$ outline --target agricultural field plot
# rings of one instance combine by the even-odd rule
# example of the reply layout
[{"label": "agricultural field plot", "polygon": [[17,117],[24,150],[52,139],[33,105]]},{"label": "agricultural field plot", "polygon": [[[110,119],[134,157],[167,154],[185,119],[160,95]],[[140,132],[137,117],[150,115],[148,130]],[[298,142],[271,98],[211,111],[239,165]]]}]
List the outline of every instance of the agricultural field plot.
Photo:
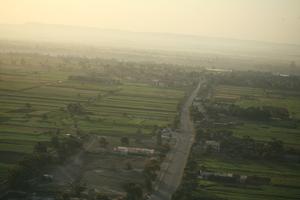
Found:
[{"label": "agricultural field plot", "polygon": [[[241,137],[245,136],[249,136],[257,140],[264,141],[268,141],[274,138],[280,139],[287,145],[294,148],[299,148],[300,141],[299,135],[300,129],[298,121],[300,116],[300,101],[299,92],[295,91],[267,90],[259,88],[240,87],[234,86],[224,85],[220,85],[216,87],[213,93],[215,98],[219,102],[228,103],[227,98],[227,94],[230,98],[233,94],[235,97],[234,101],[229,102],[244,108],[253,107],[272,106],[281,108],[285,108],[289,111],[290,117],[293,121],[277,119],[270,122],[256,122],[244,120],[239,120],[241,124],[231,129],[235,135]],[[222,96],[223,99],[218,98]]]},{"label": "agricultural field plot", "polygon": [[256,123],[249,121],[243,121],[243,124],[227,129],[232,131],[235,136],[240,137],[250,136],[254,139],[260,141],[270,141],[274,138],[284,141],[284,144],[289,147],[296,148],[294,149],[299,149],[300,145],[300,129],[299,127],[295,128],[288,128],[277,126],[272,125],[274,124],[262,123]]},{"label": "agricultural field plot", "polygon": [[259,88],[243,87],[234,86],[226,85],[218,85],[218,86],[214,88],[213,93],[214,100],[215,99],[219,101],[222,101],[234,103],[239,101],[244,98],[256,98],[263,97],[265,93],[265,91],[264,90]]},{"label": "agricultural field plot", "polygon": [[218,85],[213,92],[213,97],[219,101],[222,102],[222,101],[234,103],[241,106],[245,108],[252,106],[260,107],[261,106],[269,106],[282,107],[287,108],[292,118],[300,119],[300,91],[294,91],[274,90],[258,88],[245,87],[241,87],[228,85]]},{"label": "agricultural field plot", "polygon": [[[54,70],[43,71],[38,68],[38,72],[34,73],[29,70],[2,69],[0,76],[0,178],[5,177],[8,169],[15,164],[27,154],[31,153],[35,144],[40,141],[49,141],[55,131],[59,129],[62,134],[68,134],[75,131],[74,124],[76,119],[76,125],[82,132],[95,134],[99,136],[107,136],[116,138],[111,141],[120,141],[120,137],[126,136],[130,138],[143,137],[147,139],[152,139],[154,131],[156,127],[165,127],[172,124],[177,114],[178,105],[184,94],[183,90],[175,89],[160,88],[147,84],[122,82],[122,84],[114,85],[109,85],[101,83],[85,82],[87,83],[68,80],[68,76],[74,73],[58,72]],[[80,103],[84,109],[84,114],[71,117],[66,111],[68,105],[74,103]],[[9,154],[13,159],[8,159],[4,154]]]},{"label": "agricultural field plot", "polygon": [[292,118],[299,119],[300,119],[300,97],[287,96],[283,97],[277,98],[272,97],[266,98],[265,97],[257,99],[249,100],[244,99],[236,103],[239,105],[246,108],[252,106],[264,106],[266,105],[278,107],[283,107],[288,109],[290,113]]},{"label": "agricultural field plot", "polygon": [[270,185],[260,186],[241,186],[239,187],[227,184],[205,180],[199,180],[199,187],[204,188],[208,191],[220,197],[228,199],[243,199],[248,200],[253,199],[296,199],[300,198],[299,187],[300,184],[299,179],[300,179],[299,164],[295,163],[291,164],[284,164],[279,162],[277,163],[265,161],[237,160],[233,158],[232,160],[216,157],[207,157],[200,160],[199,163],[206,166],[209,169],[215,172],[224,173],[231,173],[249,176],[249,175],[253,175],[267,177],[272,177]]},{"label": "agricultural field plot", "polygon": [[[195,179],[198,184],[197,189],[195,189],[196,194],[208,195],[213,199],[253,200],[258,199],[276,200],[287,199],[300,199],[299,147],[300,143],[299,105],[300,99],[298,91],[286,91],[274,89],[267,89],[227,85],[216,85],[208,95],[207,102],[203,101],[203,107],[206,108],[207,120],[211,125],[200,124],[195,128],[199,128],[199,138],[193,151],[193,160],[197,160],[198,167],[199,171],[201,169],[199,178]],[[270,157],[266,156],[266,148],[270,147],[275,140],[281,144],[281,151],[274,151],[274,157]],[[277,117],[273,115],[276,109],[288,111],[289,117]],[[260,112],[264,112],[268,108],[274,108],[269,113],[268,118],[260,118]],[[254,183],[250,181],[247,182],[248,179],[254,178]],[[248,114],[255,113],[254,117]],[[213,114],[207,113],[211,110]],[[247,139],[252,142],[247,143]],[[251,153],[256,152],[255,156]]]}]

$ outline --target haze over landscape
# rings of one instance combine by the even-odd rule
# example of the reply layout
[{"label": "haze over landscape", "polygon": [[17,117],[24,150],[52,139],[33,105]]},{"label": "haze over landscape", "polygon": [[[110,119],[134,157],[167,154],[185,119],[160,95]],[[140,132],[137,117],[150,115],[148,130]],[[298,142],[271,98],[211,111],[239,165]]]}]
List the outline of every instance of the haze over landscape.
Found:
[{"label": "haze over landscape", "polygon": [[89,0],[85,1],[79,0],[55,0],[49,1],[29,0],[25,1],[13,0],[8,1],[2,0],[0,11],[1,15],[0,24],[13,24],[36,23],[96,27],[104,29],[109,29],[139,32],[156,32],[184,34],[237,39],[265,41],[280,43],[300,44],[299,31],[300,33],[300,2],[296,0],[264,0],[266,1],[254,0],[250,1],[244,0],[230,0],[226,1],[214,0],[209,1],[203,0],[155,0],[151,1],[139,0],[113,0],[109,1],[97,0]]},{"label": "haze over landscape", "polygon": [[[84,45],[101,48],[126,48],[140,50],[159,50],[174,51],[180,54],[186,52],[184,56],[195,58],[194,54],[200,54],[211,57],[213,55],[221,57],[232,56],[242,59],[259,59],[276,60],[281,63],[285,62],[286,67],[292,60],[299,64],[300,52],[300,17],[299,13],[300,3],[296,0],[285,1],[281,0],[253,1],[238,0],[220,1],[216,0],[210,1],[198,0],[178,1],[159,0],[151,1],[139,1],[135,0],[121,1],[116,0],[106,1],[89,0],[85,1],[63,1],[57,0],[41,2],[37,0],[21,1],[12,0],[2,2],[0,24],[0,40],[13,40],[37,42],[46,42]],[[183,65],[187,61],[180,61]],[[192,56],[186,54],[192,52]],[[144,60],[154,61],[148,58]]]},{"label": "haze over landscape", "polygon": [[0,0],[0,199],[7,200],[262,200],[289,200],[300,199],[300,11],[300,0],[103,0]]}]

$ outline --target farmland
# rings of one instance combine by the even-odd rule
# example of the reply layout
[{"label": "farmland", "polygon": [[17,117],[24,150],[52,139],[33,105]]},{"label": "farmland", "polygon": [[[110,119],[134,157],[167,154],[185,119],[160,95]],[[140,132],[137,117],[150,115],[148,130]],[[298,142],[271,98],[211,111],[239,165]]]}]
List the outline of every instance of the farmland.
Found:
[{"label": "farmland", "polygon": [[[230,102],[240,106],[244,108],[247,108],[252,106],[257,107],[268,106],[281,107],[285,108],[289,111],[291,119],[298,120],[300,115],[300,93],[297,91],[291,91],[289,92],[281,90],[271,90],[259,88],[241,87],[226,85],[220,85],[215,88],[214,93],[214,98],[221,102],[223,101],[228,103],[228,97],[230,97]],[[257,140],[266,141],[276,138],[281,140],[291,147],[295,148],[299,148],[300,144],[300,140],[299,136],[300,128],[299,126],[293,127],[294,123],[287,121],[276,120],[269,122],[259,122],[247,121],[239,120],[243,125],[236,126],[231,129],[235,135],[241,137],[246,136],[250,136]]]},{"label": "farmland", "polygon": [[300,99],[300,91],[291,91],[271,89],[266,89],[254,87],[243,87],[228,85],[220,85],[215,88],[214,93],[214,97],[221,100],[230,100],[236,104],[246,108],[252,106],[267,106],[265,105],[271,106],[284,107],[288,109],[291,114],[292,118],[300,119],[300,107],[299,103]]},{"label": "farmland", "polygon": [[215,157],[209,158],[199,160],[201,164],[206,166],[209,169],[217,172],[226,173],[233,173],[247,175],[256,175],[263,176],[272,177],[271,185],[265,186],[244,186],[236,187],[229,184],[216,183],[211,181],[207,182],[206,180],[199,180],[199,184],[200,188],[203,187],[208,191],[220,197],[231,199],[292,199],[299,198],[299,190],[296,186],[300,185],[299,179],[300,177],[299,168],[299,164],[289,165],[278,163],[263,161],[240,160],[232,158],[231,160],[220,157]]},{"label": "farmland", "polygon": [[[279,78],[272,74],[267,75],[258,73],[254,75],[246,72],[235,72],[238,81],[232,79],[233,75],[229,73],[211,75],[215,82],[207,84],[206,88],[202,88],[193,107],[193,117],[196,125],[197,135],[193,150],[190,156],[190,163],[186,170],[186,177],[181,188],[177,193],[176,200],[186,196],[191,199],[195,198],[220,199],[243,199],[247,200],[264,199],[299,199],[300,178],[299,163],[300,129],[299,116],[300,94],[298,90],[282,84],[299,85],[295,77]],[[266,182],[255,182],[255,184],[245,181],[249,177],[255,179],[266,179]],[[267,84],[265,80],[272,80],[279,79],[276,86]],[[260,75],[264,79],[259,79]]]},{"label": "farmland", "polygon": [[[10,168],[18,163],[25,156],[31,154],[36,143],[50,141],[54,134],[59,132],[61,138],[73,133],[88,134],[98,137],[106,137],[110,145],[114,146],[120,145],[120,137],[128,137],[132,146],[155,148],[155,130],[159,127],[172,127],[178,112],[178,107],[185,94],[185,86],[157,87],[150,81],[157,76],[153,73],[161,74],[161,72],[152,71],[152,75],[143,79],[143,81],[137,80],[141,78],[143,74],[136,75],[132,72],[128,72],[131,76],[124,74],[120,74],[119,66],[109,67],[110,72],[103,72],[107,68],[95,68],[91,69],[85,64],[88,69],[82,69],[80,65],[83,61],[74,62],[77,58],[72,59],[34,55],[20,54],[1,54],[0,89],[0,178],[4,180]],[[70,80],[70,76],[86,74],[84,73],[99,73],[106,81],[82,81]],[[71,116],[67,109],[69,104],[79,104],[84,110],[84,114]],[[135,138],[143,139],[145,144],[134,143]],[[108,159],[113,162],[117,162],[118,156]],[[102,61],[114,63],[110,65],[119,65],[111,61]],[[117,83],[113,83],[109,80],[117,80]],[[93,61],[83,60],[89,62]]]},{"label": "farmland", "polygon": [[[287,148],[299,149],[300,141],[299,135],[300,129],[297,121],[300,115],[299,98],[300,93],[296,91],[288,91],[250,87],[242,87],[226,85],[217,85],[214,91],[215,97],[221,97],[225,99],[228,97],[234,97],[232,103],[243,108],[268,106],[281,107],[288,109],[292,119],[294,119],[293,126],[290,126],[291,122],[283,120],[275,119],[269,122],[244,120],[239,119],[239,125],[226,129],[232,132],[234,136],[242,138],[245,137],[250,137],[259,142],[268,142],[275,138],[282,141]],[[225,173],[233,173],[245,175],[254,175],[258,176],[271,177],[271,184],[267,186],[247,187],[236,188],[229,185],[217,184],[212,184],[206,189],[220,197],[231,199],[296,199],[300,197],[299,188],[300,184],[299,163],[281,162],[262,160],[255,161],[253,160],[216,157],[214,158],[206,158],[200,161],[200,162],[213,171]],[[223,102],[220,99],[218,101]],[[229,103],[226,100],[224,102]]]}]

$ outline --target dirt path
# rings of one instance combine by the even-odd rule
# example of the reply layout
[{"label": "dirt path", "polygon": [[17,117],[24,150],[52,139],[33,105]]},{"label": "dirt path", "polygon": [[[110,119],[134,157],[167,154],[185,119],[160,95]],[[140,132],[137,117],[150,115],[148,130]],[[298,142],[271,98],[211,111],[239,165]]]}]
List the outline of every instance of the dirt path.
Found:
[{"label": "dirt path", "polygon": [[162,174],[160,178],[159,182],[155,191],[151,196],[150,200],[171,200],[172,195],[180,184],[186,164],[190,151],[192,145],[194,140],[194,132],[193,125],[190,119],[190,115],[189,108],[197,94],[201,85],[200,81],[198,85],[195,89],[185,103],[181,111],[180,128],[180,132],[177,136],[177,142],[175,146],[171,151],[167,157],[165,162],[162,165]]}]

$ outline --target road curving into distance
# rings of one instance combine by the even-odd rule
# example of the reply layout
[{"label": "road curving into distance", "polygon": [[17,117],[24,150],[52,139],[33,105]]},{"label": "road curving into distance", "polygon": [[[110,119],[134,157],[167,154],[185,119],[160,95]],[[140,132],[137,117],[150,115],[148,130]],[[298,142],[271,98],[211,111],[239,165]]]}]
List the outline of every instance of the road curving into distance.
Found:
[{"label": "road curving into distance", "polygon": [[190,118],[190,111],[189,109],[195,97],[196,97],[201,85],[201,80],[197,86],[190,95],[184,104],[181,111],[180,122],[180,133],[177,134],[177,141],[175,147],[173,147],[167,157],[165,162],[162,164],[161,169],[162,172],[157,184],[155,190],[149,199],[154,200],[170,200],[173,194],[176,190],[180,184],[184,171],[190,151],[194,141],[194,135],[195,137],[194,131],[193,124]]}]

